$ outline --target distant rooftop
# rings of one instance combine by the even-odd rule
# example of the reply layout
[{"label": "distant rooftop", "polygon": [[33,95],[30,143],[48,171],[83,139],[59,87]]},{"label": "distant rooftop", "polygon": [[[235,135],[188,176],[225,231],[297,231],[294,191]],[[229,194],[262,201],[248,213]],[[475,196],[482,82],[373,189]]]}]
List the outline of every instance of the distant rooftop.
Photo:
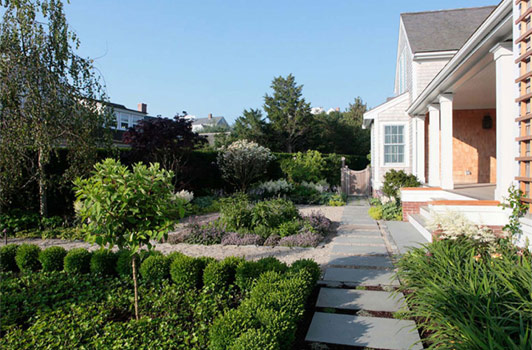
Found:
[{"label": "distant rooftop", "polygon": [[486,6],[488,7],[465,8],[448,10],[407,13],[401,14],[411,48],[413,53],[456,50],[460,49],[471,36],[486,19],[497,6]]}]

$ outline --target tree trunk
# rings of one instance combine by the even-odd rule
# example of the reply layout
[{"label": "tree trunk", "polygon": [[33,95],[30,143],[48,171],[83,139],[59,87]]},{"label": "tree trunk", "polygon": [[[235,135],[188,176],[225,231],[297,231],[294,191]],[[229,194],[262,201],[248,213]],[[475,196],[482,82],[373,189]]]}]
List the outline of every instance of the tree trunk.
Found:
[{"label": "tree trunk", "polygon": [[38,152],[39,184],[39,210],[41,218],[48,216],[47,190],[45,181],[44,162],[44,154],[40,148]]},{"label": "tree trunk", "polygon": [[137,321],[139,320],[138,305],[138,287],[137,283],[136,264],[136,253],[132,258],[132,268],[134,287],[134,301],[135,313],[135,317]]}]

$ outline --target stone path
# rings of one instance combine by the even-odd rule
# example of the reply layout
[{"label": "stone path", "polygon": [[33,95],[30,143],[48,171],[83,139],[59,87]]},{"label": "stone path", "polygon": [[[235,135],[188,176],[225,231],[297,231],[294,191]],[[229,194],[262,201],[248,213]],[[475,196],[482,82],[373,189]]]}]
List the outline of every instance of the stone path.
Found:
[{"label": "stone path", "polygon": [[316,305],[317,311],[314,315],[306,337],[307,342],[326,344],[330,346],[338,345],[372,349],[394,350],[399,349],[423,349],[413,321],[392,318],[393,314],[404,308],[404,299],[402,293],[391,293],[399,285],[399,281],[394,277],[393,264],[389,254],[391,245],[386,236],[382,234],[378,224],[367,215],[369,207],[365,200],[351,201],[345,208],[337,236],[332,241],[332,248],[328,266],[320,283],[322,285]]}]

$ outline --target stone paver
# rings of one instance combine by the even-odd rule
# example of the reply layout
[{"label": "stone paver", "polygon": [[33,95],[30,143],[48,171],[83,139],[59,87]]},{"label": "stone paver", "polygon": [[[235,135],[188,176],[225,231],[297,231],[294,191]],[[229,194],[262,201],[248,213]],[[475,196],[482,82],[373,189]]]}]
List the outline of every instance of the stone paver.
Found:
[{"label": "stone paver", "polygon": [[[392,350],[399,349],[422,349],[421,344],[412,345],[420,340],[413,321],[407,321],[390,318],[355,316],[335,313],[334,310],[353,311],[362,310],[380,312],[398,312],[404,305],[404,298],[402,294],[394,294],[384,291],[353,289],[348,289],[344,287],[398,287],[399,283],[393,271],[393,264],[379,226],[367,213],[369,207],[365,201],[358,201],[355,207],[352,201],[345,207],[342,219],[342,223],[338,229],[337,236],[332,239],[331,253],[328,266],[320,283],[326,287],[321,287],[316,306],[325,310],[332,309],[330,313],[315,312],[305,340],[312,342]],[[405,241],[409,238],[400,237]]]},{"label": "stone paver", "polygon": [[400,254],[403,254],[407,252],[409,248],[415,247],[419,247],[422,243],[428,243],[425,237],[424,237],[410,223],[406,222],[393,222],[389,221],[391,222],[386,222],[386,225],[390,234],[395,242]]},{"label": "stone paver", "polygon": [[395,278],[394,273],[386,270],[368,269],[333,268],[335,267],[326,269],[323,280],[326,282],[330,281],[335,282],[339,282],[350,285],[371,286],[390,286],[399,287],[399,281]]},{"label": "stone paver", "polygon": [[417,332],[411,330],[415,327],[414,321],[409,321],[383,318],[355,316],[338,314],[321,313],[317,312],[315,314],[306,337],[306,341],[374,348],[394,350],[412,349],[415,350],[423,349],[421,344],[412,345],[420,340]]},{"label": "stone paver", "polygon": [[371,245],[384,245],[383,239],[379,236],[373,235],[375,236],[367,236],[347,235],[342,235],[332,239],[332,242],[336,244],[355,244],[362,245],[366,244]]},{"label": "stone paver", "polygon": [[387,256],[350,256],[332,255],[329,261],[329,265],[342,266],[349,266],[354,267],[356,266],[365,267],[392,268],[393,266],[391,259]]},{"label": "stone paver", "polygon": [[332,308],[346,310],[362,310],[375,311],[396,312],[402,309],[404,305],[404,299],[401,295],[380,291],[353,290],[330,288],[321,288],[318,298],[316,306],[326,308]]},{"label": "stone paver", "polygon": [[388,253],[385,245],[378,246],[356,245],[343,245],[337,244],[332,246],[331,251],[336,254],[353,255],[387,255]]}]

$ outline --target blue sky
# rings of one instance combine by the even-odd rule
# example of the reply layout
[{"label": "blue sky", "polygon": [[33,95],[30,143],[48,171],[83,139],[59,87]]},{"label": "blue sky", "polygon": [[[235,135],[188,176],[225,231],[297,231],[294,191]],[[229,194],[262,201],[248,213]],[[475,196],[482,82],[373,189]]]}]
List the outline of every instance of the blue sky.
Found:
[{"label": "blue sky", "polygon": [[182,110],[201,117],[211,113],[225,116],[231,123],[246,108],[262,108],[264,93],[269,93],[271,80],[276,76],[294,74],[298,83],[304,85],[303,96],[314,106],[345,108],[359,95],[371,106],[378,105],[387,97],[392,95],[397,39],[400,13],[466,7],[493,5],[496,1],[472,0],[410,0],[406,1],[388,0],[377,1],[355,0],[276,0],[260,1],[256,0],[136,1],[72,0],[66,8],[69,23],[81,40],[80,54],[95,58],[95,64],[102,74],[111,100],[135,109],[138,102],[147,102],[149,114],[170,117]]}]

